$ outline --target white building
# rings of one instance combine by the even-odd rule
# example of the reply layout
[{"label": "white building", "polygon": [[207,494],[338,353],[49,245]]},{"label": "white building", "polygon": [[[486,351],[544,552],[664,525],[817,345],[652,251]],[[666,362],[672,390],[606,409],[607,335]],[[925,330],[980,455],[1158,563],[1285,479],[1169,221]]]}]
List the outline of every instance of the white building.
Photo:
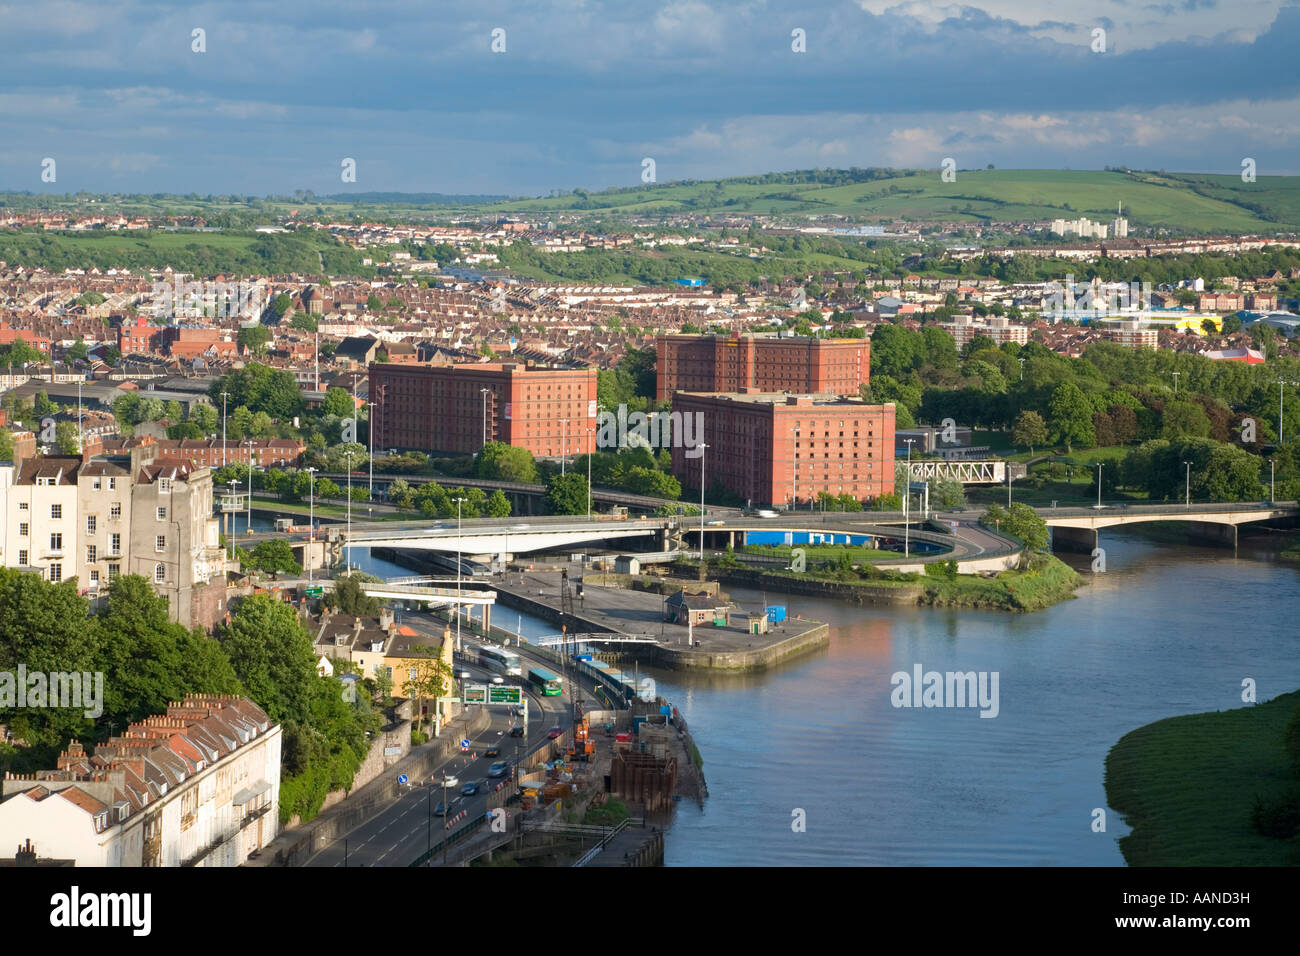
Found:
[{"label": "white building", "polygon": [[248,698],[193,695],[159,715],[129,726],[125,734],[100,745],[90,757],[75,740],[58,759],[58,768],[28,776],[6,775],[0,812],[0,844],[19,845],[28,839],[43,857],[75,860],[77,866],[236,866],[273,840],[278,831],[278,789],[280,780],[281,728]]}]

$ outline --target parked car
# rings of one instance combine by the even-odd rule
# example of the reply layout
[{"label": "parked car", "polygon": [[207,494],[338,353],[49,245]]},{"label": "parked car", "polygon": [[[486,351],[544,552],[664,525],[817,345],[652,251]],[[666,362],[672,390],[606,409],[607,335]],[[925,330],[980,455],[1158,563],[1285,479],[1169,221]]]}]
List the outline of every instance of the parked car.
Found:
[{"label": "parked car", "polygon": [[503,761],[498,761],[491,764],[488,772],[488,776],[494,778],[504,777],[508,771],[508,764]]}]

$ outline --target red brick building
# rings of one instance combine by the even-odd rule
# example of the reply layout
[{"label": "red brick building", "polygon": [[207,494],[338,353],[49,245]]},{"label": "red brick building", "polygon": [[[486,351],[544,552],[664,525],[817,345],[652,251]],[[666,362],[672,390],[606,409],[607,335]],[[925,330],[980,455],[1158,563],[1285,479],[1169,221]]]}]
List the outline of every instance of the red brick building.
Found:
[{"label": "red brick building", "polygon": [[535,457],[558,457],[562,452],[569,456],[595,451],[596,373],[594,368],[568,369],[539,368],[511,362],[466,364],[437,367],[377,363],[369,365],[370,393],[377,405],[374,410],[375,450],[394,448],[449,453],[471,454],[480,450],[484,439],[526,448]]},{"label": "red brick building", "polygon": [[223,450],[221,439],[177,440],[134,437],[136,438],[108,440],[103,443],[103,451],[112,454],[122,454],[142,444],[157,444],[158,455],[189,460],[199,467],[220,468],[228,464],[249,464],[251,442],[254,467],[282,467],[296,464],[306,448],[301,441],[283,438],[242,440],[228,439]]},{"label": "red brick building", "polygon": [[825,339],[734,334],[730,337],[713,335],[662,335],[657,338],[657,399],[670,400],[674,391],[737,392],[746,387],[773,392],[783,391],[857,396],[861,385],[869,381],[870,344],[868,339]]},{"label": "red brick building", "polygon": [[673,399],[673,414],[701,414],[705,448],[703,456],[690,457],[691,448],[672,448],[672,471],[686,487],[699,488],[701,457],[709,490],[718,484],[752,504],[786,507],[815,498],[819,493],[846,494],[863,501],[894,492],[895,405],[869,405],[856,398],[751,391],[738,394],[677,393]]}]

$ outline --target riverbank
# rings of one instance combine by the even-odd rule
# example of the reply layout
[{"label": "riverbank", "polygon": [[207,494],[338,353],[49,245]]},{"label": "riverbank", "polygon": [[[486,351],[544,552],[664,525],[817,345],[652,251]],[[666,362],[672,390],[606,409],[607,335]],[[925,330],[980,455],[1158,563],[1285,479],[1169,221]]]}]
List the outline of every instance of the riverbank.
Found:
[{"label": "riverbank", "polygon": [[[1046,553],[1033,553],[1024,569],[1007,570],[990,577],[971,575],[928,575],[869,569],[841,572],[797,572],[728,566],[722,561],[709,562],[709,575],[725,584],[790,594],[826,597],[862,605],[894,605],[988,609],[1022,612],[1038,611],[1074,598],[1074,592],[1086,580],[1058,558]],[[678,562],[684,572],[689,567],[698,571],[698,562]]]},{"label": "riverbank", "polygon": [[1140,727],[1121,738],[1108,753],[1105,763],[1105,788],[1109,805],[1124,815],[1133,832],[1119,840],[1119,848],[1129,866],[1300,866],[1300,834],[1283,839],[1262,835],[1251,822],[1257,799],[1270,806],[1280,805],[1300,786],[1282,740],[1300,704],[1300,690],[1257,705],[1227,711],[1173,717]]}]

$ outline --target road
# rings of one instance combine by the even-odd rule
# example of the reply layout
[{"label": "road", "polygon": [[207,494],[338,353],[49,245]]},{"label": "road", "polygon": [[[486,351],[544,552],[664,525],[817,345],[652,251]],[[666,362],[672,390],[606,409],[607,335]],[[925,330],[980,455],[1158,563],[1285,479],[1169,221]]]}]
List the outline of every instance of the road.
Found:
[{"label": "road", "polygon": [[[448,788],[449,818],[465,812],[464,822],[486,813],[488,796],[498,779],[487,778],[490,765],[498,760],[514,762],[547,744],[547,731],[556,724],[566,727],[571,721],[569,682],[561,697],[542,697],[529,690],[529,720],[525,739],[512,738],[506,733],[512,720],[504,707],[493,707],[491,725],[471,739],[471,751],[476,757],[459,754],[435,769],[428,781],[411,780],[411,789],[375,816],[311,857],[306,865],[316,867],[344,867],[346,845],[346,866],[409,866],[445,835],[441,819],[433,813],[443,798],[442,787],[433,782],[448,774],[457,778],[457,786]],[[443,625],[424,614],[408,612],[403,621],[417,630],[441,635]],[[455,672],[470,671],[472,682],[490,682],[491,673],[477,664],[457,659]],[[462,797],[460,788],[472,780],[481,784],[479,794]],[[502,748],[501,756],[486,757],[483,752],[496,744]],[[589,691],[584,694],[585,700],[593,699]]]}]

